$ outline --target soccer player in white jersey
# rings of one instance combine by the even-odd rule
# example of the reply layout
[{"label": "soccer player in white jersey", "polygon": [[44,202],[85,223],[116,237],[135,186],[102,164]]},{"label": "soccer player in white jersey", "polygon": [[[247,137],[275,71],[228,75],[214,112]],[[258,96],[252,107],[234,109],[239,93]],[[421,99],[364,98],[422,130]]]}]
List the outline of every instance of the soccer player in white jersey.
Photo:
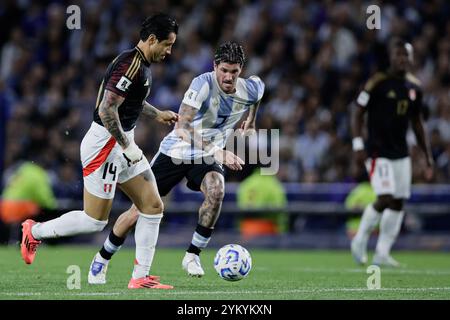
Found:
[{"label": "soccer player in white jersey", "polygon": [[170,285],[160,284],[158,280],[149,275],[159,231],[159,225],[163,215],[163,206],[147,159],[143,158],[141,150],[134,141],[134,129],[137,120],[142,113],[163,123],[171,124],[177,121],[177,115],[170,111],[160,111],[146,101],[152,82],[150,64],[162,61],[166,55],[170,55],[178,30],[178,24],[173,18],[161,13],[147,18],[142,25],[139,44],[132,49],[124,51],[110,63],[100,86],[93,121],[81,144],[80,150],[83,169],[84,191],[84,210],[75,210],[67,213],[58,218],[42,223],[36,223],[30,218],[23,223],[23,234],[21,248],[22,257],[27,264],[31,264],[35,257],[37,246],[46,239],[101,231],[107,224],[117,184],[128,195],[136,207],[136,263],[127,288],[173,289]]},{"label": "soccer player in white jersey", "polygon": [[[199,277],[204,275],[199,256],[201,250],[207,246],[219,215],[224,195],[224,165],[232,170],[241,170],[244,161],[230,151],[223,150],[227,138],[239,120],[248,112],[247,119],[242,123],[243,134],[254,132],[257,110],[264,92],[264,84],[257,75],[244,79],[239,77],[245,62],[245,55],[242,46],[233,42],[228,42],[219,46],[215,53],[214,62],[214,71],[202,74],[193,79],[186,93],[179,109],[179,119],[174,130],[167,135],[160,144],[160,148],[151,163],[160,195],[164,196],[185,177],[190,189],[203,192],[205,199],[199,210],[199,218],[192,240],[182,261],[182,267],[189,275]],[[92,284],[102,284],[106,282],[106,271],[110,258],[122,245],[129,230],[134,226],[137,216],[134,206],[120,216],[100,251],[93,257],[87,281]]]}]

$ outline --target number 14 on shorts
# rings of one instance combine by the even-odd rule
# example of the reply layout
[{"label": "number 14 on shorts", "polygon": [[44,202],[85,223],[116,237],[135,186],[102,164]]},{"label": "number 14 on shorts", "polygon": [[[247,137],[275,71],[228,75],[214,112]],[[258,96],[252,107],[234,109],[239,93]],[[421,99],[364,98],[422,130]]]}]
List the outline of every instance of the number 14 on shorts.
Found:
[{"label": "number 14 on shorts", "polygon": [[[112,163],[108,162],[106,162],[104,166],[104,168],[102,178],[103,180],[107,180],[113,182],[116,180],[117,166]],[[113,190],[112,189],[113,184],[111,183],[104,183],[104,192],[109,193]],[[111,176],[112,174],[112,179],[107,179]]]}]

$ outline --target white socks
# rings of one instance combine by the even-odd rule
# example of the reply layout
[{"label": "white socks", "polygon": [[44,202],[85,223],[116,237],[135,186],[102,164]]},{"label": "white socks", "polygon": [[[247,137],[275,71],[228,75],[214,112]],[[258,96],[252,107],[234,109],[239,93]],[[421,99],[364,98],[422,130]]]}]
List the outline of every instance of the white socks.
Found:
[{"label": "white socks", "polygon": [[139,212],[139,215],[135,229],[136,255],[136,260],[132,276],[135,279],[146,277],[149,273],[154,255],[159,232],[159,227],[163,214],[150,215],[146,215]]},{"label": "white socks", "polygon": [[397,211],[390,209],[385,209],[380,224],[380,233],[377,244],[376,249],[376,253],[381,256],[389,256],[391,248],[398,235],[401,228],[403,217],[404,215],[404,211]]},{"label": "white socks", "polygon": [[92,233],[102,231],[107,224],[108,221],[99,221],[89,216],[83,211],[71,211],[55,219],[42,223],[38,223],[32,227],[32,234],[35,239],[39,240],[43,239],[56,238],[66,236],[71,236],[79,234]]},{"label": "white socks", "polygon": [[366,247],[372,230],[376,227],[379,222],[381,217],[381,213],[380,213],[374,209],[372,203],[365,208],[363,213],[359,227],[356,235],[354,240],[360,243]]},{"label": "white socks", "polygon": [[194,232],[191,243],[195,246],[201,249],[202,249],[206,248],[211,238],[212,237],[205,237],[201,235],[196,231],[197,232]]}]

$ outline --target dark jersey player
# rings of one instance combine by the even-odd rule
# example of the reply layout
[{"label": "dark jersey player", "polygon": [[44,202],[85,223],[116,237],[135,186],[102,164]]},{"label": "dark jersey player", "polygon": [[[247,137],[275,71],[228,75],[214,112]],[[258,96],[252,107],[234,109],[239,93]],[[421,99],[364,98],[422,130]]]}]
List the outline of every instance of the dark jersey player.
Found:
[{"label": "dark jersey player", "polygon": [[140,40],[136,47],[120,54],[109,66],[99,89],[93,123],[83,139],[80,149],[83,170],[84,190],[84,209],[69,212],[56,219],[43,223],[36,223],[30,219],[23,223],[23,235],[21,247],[22,256],[27,264],[31,264],[35,257],[37,247],[43,239],[97,232],[103,230],[107,223],[117,184],[128,195],[137,209],[139,215],[136,225],[135,239],[136,245],[136,262],[128,288],[148,288],[171,289],[172,286],[160,284],[156,278],[149,275],[159,231],[159,226],[163,213],[163,207],[149,163],[138,146],[134,143],[134,126],[141,112],[163,123],[171,124],[177,121],[178,116],[172,112],[161,112],[145,101],[150,90],[151,84],[150,63],[162,61],[171,52],[178,30],[178,26],[175,20],[164,14],[158,14],[144,20],[140,33]]},{"label": "dark jersey player", "polygon": [[[410,197],[412,172],[406,137],[408,128],[410,123],[415,134],[418,145],[424,153],[426,158],[426,176],[429,180],[433,173],[433,161],[423,127],[422,112],[422,92],[418,78],[407,72],[412,59],[412,46],[400,39],[393,39],[389,46],[390,67],[388,71],[375,74],[367,83],[357,99],[357,104],[352,123],[353,135],[353,148],[359,161],[364,160],[370,179],[371,184],[377,196],[376,201],[365,208],[358,231],[352,241],[351,248],[354,259],[361,264],[365,264],[367,260],[367,244],[371,231],[380,222],[380,232],[372,264],[396,267],[400,264],[390,256],[390,250],[399,233],[404,215],[403,202]],[[367,138],[365,146],[362,136],[365,112],[367,116]]]}]

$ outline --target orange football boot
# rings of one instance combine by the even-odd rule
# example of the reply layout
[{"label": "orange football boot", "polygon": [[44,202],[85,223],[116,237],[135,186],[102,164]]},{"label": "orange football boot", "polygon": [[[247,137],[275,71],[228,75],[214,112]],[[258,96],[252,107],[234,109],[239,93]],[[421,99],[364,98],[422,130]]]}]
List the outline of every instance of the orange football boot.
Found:
[{"label": "orange football boot", "polygon": [[147,288],[150,289],[173,289],[173,286],[159,283],[159,281],[155,281],[153,276],[146,276],[146,277],[135,279],[131,278],[130,282],[129,280],[128,288],[131,289]]},{"label": "orange football boot", "polygon": [[30,219],[28,219],[22,223],[22,232],[21,253],[22,257],[26,264],[30,264],[33,263],[36,253],[37,248],[41,242],[41,241],[35,239],[32,234],[31,230],[33,226],[37,223]]}]

